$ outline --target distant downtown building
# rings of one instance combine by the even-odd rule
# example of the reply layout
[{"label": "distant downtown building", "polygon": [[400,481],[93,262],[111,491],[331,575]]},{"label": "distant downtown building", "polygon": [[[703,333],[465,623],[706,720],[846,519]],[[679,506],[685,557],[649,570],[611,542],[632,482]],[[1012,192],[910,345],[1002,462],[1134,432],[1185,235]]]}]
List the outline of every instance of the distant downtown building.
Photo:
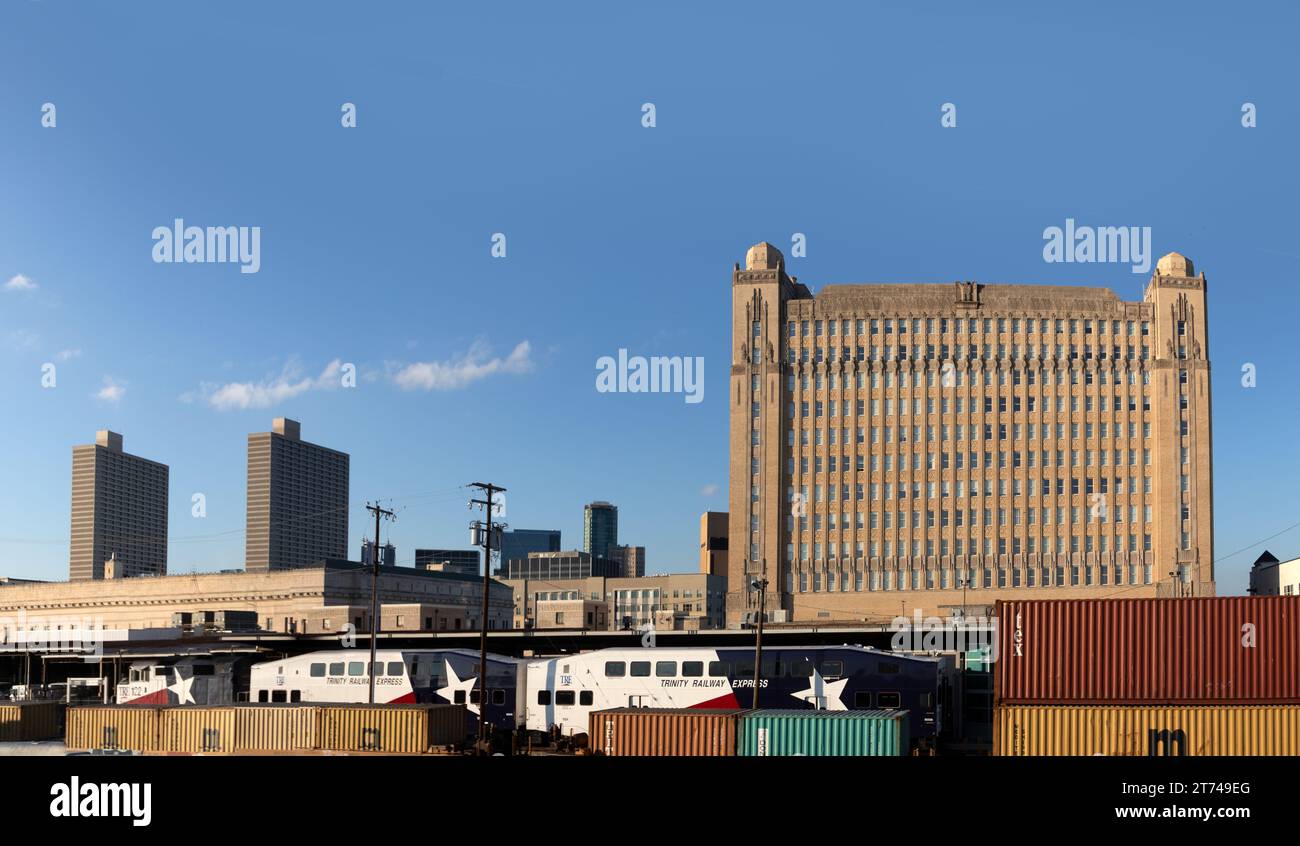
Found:
[{"label": "distant downtown building", "polygon": [[506,562],[516,559],[525,559],[530,552],[557,552],[561,550],[561,534],[559,530],[516,529],[503,531],[501,535],[500,557],[501,567]]},{"label": "distant downtown building", "polygon": [[699,572],[726,577],[728,572],[728,512],[706,512],[701,515],[700,532]]},{"label": "distant downtown building", "polygon": [[879,619],[914,610],[936,615],[989,606],[995,599],[1214,595],[1210,373],[1205,276],[1177,252],[1161,257],[1140,301],[1127,301],[1101,287],[957,283],[824,285],[816,294],[788,274],[778,249],[760,242],[732,272],[730,454],[728,625],[735,625],[758,608],[751,581],[765,576],[768,619],[798,621]]},{"label": "distant downtown building", "polygon": [[167,562],[169,470],[167,465],[123,452],[122,435],[102,429],[97,433],[95,444],[73,446],[71,497],[71,521],[69,575],[72,580],[103,579],[105,561],[114,557],[115,578],[166,574]]},{"label": "distant downtown building", "polygon": [[567,579],[599,577],[621,577],[622,565],[614,560],[592,555],[584,551],[570,550],[566,551],[529,553],[525,559],[517,559],[505,562],[499,576],[503,579]]},{"label": "distant downtown building", "polygon": [[646,554],[644,546],[616,545],[610,557],[620,565],[621,576],[627,578],[640,577],[645,575]]},{"label": "distant downtown building", "polygon": [[598,501],[584,505],[583,540],[583,551],[602,558],[613,558],[614,549],[618,544],[618,508],[609,502]]},{"label": "distant downtown building", "polygon": [[693,630],[723,628],[725,612],[726,583],[724,578],[701,573],[676,573],[632,578],[594,576],[550,579],[542,578],[501,579],[514,590],[514,628],[631,629],[652,625],[657,630]]},{"label": "distant downtown building", "polygon": [[463,550],[447,549],[417,549],[415,555],[415,568],[423,570],[428,569],[430,565],[446,565],[442,569],[446,572],[451,572],[466,575],[481,575],[481,552],[476,549]]},{"label": "distant downtown building", "polygon": [[246,547],[246,569],[253,572],[309,566],[326,559],[346,560],[349,510],[349,454],[300,440],[300,423],[283,417],[274,419],[272,432],[252,433],[248,437]]}]

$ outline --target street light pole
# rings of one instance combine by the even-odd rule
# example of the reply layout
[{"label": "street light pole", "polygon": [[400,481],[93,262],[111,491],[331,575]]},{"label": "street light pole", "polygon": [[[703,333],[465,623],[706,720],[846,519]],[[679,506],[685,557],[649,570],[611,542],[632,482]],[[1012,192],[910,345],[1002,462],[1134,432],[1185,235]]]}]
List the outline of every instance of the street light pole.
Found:
[{"label": "street light pole", "polygon": [[752,705],[753,709],[758,709],[759,689],[761,674],[762,646],[762,630],[765,613],[765,592],[768,585],[766,577],[752,580],[751,587],[759,591],[759,607],[757,615],[754,678],[754,685],[752,699]]},{"label": "street light pole", "polygon": [[483,490],[487,499],[479,500],[472,500],[471,504],[483,505],[486,515],[486,534],[484,538],[485,551],[483,573],[483,595],[480,632],[478,747],[483,750],[487,740],[486,712],[489,696],[487,681],[487,638],[489,609],[490,573],[492,548],[494,503],[493,498],[496,493],[503,493],[507,489],[488,483],[475,482],[469,486]]}]

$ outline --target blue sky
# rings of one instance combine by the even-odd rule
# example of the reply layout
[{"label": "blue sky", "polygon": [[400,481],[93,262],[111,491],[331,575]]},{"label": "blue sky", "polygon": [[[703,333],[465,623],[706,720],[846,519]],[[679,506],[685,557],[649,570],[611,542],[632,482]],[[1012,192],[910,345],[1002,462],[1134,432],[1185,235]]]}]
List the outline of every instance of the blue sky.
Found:
[{"label": "blue sky", "polygon": [[[1071,217],[1083,224],[1152,226],[1155,254],[1182,251],[1209,277],[1219,592],[1242,593],[1249,564],[1266,545],[1281,557],[1300,555],[1300,529],[1257,543],[1296,522],[1294,420],[1300,383],[1290,350],[1298,304],[1296,12],[1238,4],[1232,18],[1174,4],[1092,4],[1075,14],[1035,4],[655,4],[632,10],[611,4],[222,4],[6,2],[0,12],[0,574],[40,578],[66,577],[71,448],[105,427],[124,433],[126,449],[171,465],[171,571],[242,566],[246,436],[282,414],[302,420],[304,438],[352,454],[350,552],[361,542],[365,499],[384,498],[400,511],[389,536],[407,561],[417,546],[465,546],[467,481],[508,486],[508,523],[563,531],[566,547],[579,545],[582,503],[603,498],[619,504],[621,541],[647,545],[649,571],[694,570],[701,511],[726,509],[729,272],[751,243],[769,239],[788,253],[793,232],[806,233],[809,254],[788,264],[804,283],[949,280],[1104,285],[1137,300],[1146,281],[1123,265],[1044,263],[1042,231]],[[234,264],[154,264],[151,231],[179,216],[191,224],[261,226],[261,271],[242,275]],[[705,357],[705,398],[595,392],[596,360],[623,347],[632,353]],[[334,361],[357,366],[356,389],[320,377]],[[956,104],[958,127],[940,128],[940,105]],[[357,128],[340,127],[342,103],[357,104]],[[1258,127],[1241,127],[1242,103],[1257,104]],[[44,362],[57,364],[57,387],[41,387]],[[1257,366],[1257,388],[1239,384],[1245,362]],[[57,106],[57,127],[40,126],[45,102]],[[490,255],[495,232],[507,235],[506,258]],[[207,517],[190,515],[194,492],[206,495]],[[656,104],[656,127],[640,125],[644,102]]]}]

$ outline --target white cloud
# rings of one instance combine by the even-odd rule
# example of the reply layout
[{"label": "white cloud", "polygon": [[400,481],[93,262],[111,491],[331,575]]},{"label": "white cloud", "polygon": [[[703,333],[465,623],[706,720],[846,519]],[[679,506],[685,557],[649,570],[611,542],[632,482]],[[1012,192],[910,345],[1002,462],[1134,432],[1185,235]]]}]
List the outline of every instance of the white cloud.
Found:
[{"label": "white cloud", "polygon": [[708,497],[716,495],[719,490],[719,485],[712,483],[704,485],[700,492],[700,496]]},{"label": "white cloud", "polygon": [[79,349],[64,349],[55,354],[55,359],[62,362],[78,358],[82,355],[82,351]]},{"label": "white cloud", "polygon": [[[290,360],[279,373],[255,382],[202,383],[197,395],[210,406],[220,411],[268,408],[312,390],[321,390],[339,387],[341,383],[341,372],[343,364],[341,359],[333,359],[317,378],[302,375],[301,366],[294,360]],[[184,401],[191,401],[196,397],[192,392],[181,396]]]},{"label": "white cloud", "polygon": [[21,329],[10,332],[7,339],[10,346],[15,350],[20,352],[24,352],[35,348],[39,342],[40,336],[35,332],[25,329]]},{"label": "white cloud", "polygon": [[496,373],[524,374],[533,370],[530,341],[525,340],[520,342],[506,358],[490,358],[490,347],[481,339],[474,342],[466,353],[445,361],[417,362],[402,366],[392,377],[395,383],[404,390],[452,390],[462,388]]},{"label": "white cloud", "polygon": [[105,376],[103,382],[103,387],[93,395],[97,399],[115,404],[121,401],[124,396],[126,390],[125,386],[118,383],[109,376]]},{"label": "white cloud", "polygon": [[5,291],[30,291],[35,290],[38,286],[36,282],[30,278],[20,273],[15,275],[8,280],[4,286]]}]

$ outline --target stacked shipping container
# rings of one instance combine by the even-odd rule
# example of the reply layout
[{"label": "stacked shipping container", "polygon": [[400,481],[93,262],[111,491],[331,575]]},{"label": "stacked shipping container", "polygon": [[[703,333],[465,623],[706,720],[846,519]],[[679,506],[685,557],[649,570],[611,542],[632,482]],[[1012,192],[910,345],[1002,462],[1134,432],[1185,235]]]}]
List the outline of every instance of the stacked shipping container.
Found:
[{"label": "stacked shipping container", "polygon": [[1264,597],[1004,601],[998,603],[999,651],[995,668],[994,752],[1001,755],[1170,754],[1298,754],[1295,725],[1300,716],[1300,596]]},{"label": "stacked shipping container", "polygon": [[66,743],[73,750],[115,749],[145,752],[230,754],[319,750],[421,754],[465,741],[466,712],[463,705],[304,706],[272,704],[268,705],[155,707],[141,706],[104,706],[76,707],[68,709]]},{"label": "stacked shipping container", "polygon": [[589,737],[594,752],[612,756],[898,756],[908,753],[910,746],[907,712],[898,710],[842,711],[766,709],[748,711],[730,710],[621,708],[591,713]]}]

